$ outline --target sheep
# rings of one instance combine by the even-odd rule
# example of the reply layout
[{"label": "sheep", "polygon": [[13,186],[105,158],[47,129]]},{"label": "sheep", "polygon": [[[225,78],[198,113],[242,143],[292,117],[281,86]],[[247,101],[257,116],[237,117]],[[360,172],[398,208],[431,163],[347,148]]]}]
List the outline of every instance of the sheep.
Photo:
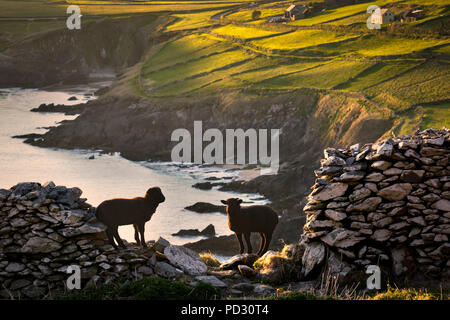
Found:
[{"label": "sheep", "polygon": [[239,242],[240,250],[240,254],[244,253],[244,247],[242,239],[242,235],[244,235],[247,246],[248,253],[252,253],[252,248],[250,240],[251,232],[258,232],[261,238],[260,249],[259,247],[258,256],[262,256],[268,249],[272,236],[274,230],[278,222],[278,216],[276,212],[268,206],[262,205],[256,205],[244,207],[241,207],[242,200],[238,198],[230,198],[226,200],[221,200],[222,203],[226,205],[226,209],[228,216],[228,225],[231,231],[235,232],[236,237]]},{"label": "sheep", "polygon": [[133,224],[135,232],[135,237],[137,244],[145,248],[147,246],[145,242],[144,233],[145,229],[144,226],[146,222],[150,220],[159,204],[166,200],[159,187],[152,187],[146,192],[145,197],[137,197],[129,199],[120,198],[116,198],[103,201],[96,209],[95,214],[98,220],[107,226],[106,233],[109,241],[117,250],[117,246],[114,241],[114,237],[120,247],[125,248],[124,244],[118,233],[118,226]]}]

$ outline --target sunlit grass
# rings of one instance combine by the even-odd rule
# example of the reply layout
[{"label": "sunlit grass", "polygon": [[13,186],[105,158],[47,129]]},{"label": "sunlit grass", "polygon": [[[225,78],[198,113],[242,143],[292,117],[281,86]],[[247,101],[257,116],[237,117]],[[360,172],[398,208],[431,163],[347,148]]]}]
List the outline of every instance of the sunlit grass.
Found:
[{"label": "sunlit grass", "polygon": [[233,37],[237,38],[246,39],[262,37],[273,35],[280,32],[271,31],[258,28],[247,27],[243,26],[238,26],[229,24],[224,26],[210,30],[214,33],[221,35]]},{"label": "sunlit grass", "polygon": [[317,30],[301,30],[279,36],[275,36],[259,40],[251,41],[252,45],[263,48],[273,50],[294,50],[309,47],[320,45],[320,44],[331,43],[344,40],[355,37],[355,35],[347,33],[338,33],[329,31]]},{"label": "sunlit grass", "polygon": [[216,24],[219,22],[209,19],[214,15],[221,12],[223,10],[216,10],[214,11],[207,11],[196,13],[175,14],[171,15],[179,19],[179,20],[174,23],[170,25],[165,29],[168,31],[175,31],[192,29],[204,27]]},{"label": "sunlit grass", "polygon": [[450,82],[447,80],[450,73],[450,65],[445,62],[428,62],[393,79],[367,89],[363,92],[376,102],[388,106],[397,110],[403,110],[414,104],[426,103],[443,100],[450,99]]},{"label": "sunlit grass", "polygon": [[301,88],[311,88],[330,89],[344,82],[353,77],[372,65],[372,63],[352,61],[332,61],[308,70],[269,79],[256,84],[257,87],[268,88],[282,88],[286,89]]},{"label": "sunlit grass", "polygon": [[367,69],[356,77],[343,84],[337,88],[350,91],[359,91],[363,89],[376,84],[394,77],[403,72],[417,65],[421,62],[395,61],[392,62],[381,62],[376,64],[372,67]]},{"label": "sunlit grass", "polygon": [[215,255],[210,252],[202,252],[198,254],[200,257],[208,267],[219,267],[221,264],[219,260],[217,259]]},{"label": "sunlit grass", "polygon": [[162,69],[175,64],[182,63],[205,56],[222,52],[233,48],[233,46],[225,42],[216,40],[206,36],[194,34],[169,42],[161,48],[162,49],[147,60],[142,69],[142,74],[145,75],[151,72]]},{"label": "sunlit grass", "polygon": [[149,86],[159,86],[173,81],[180,80],[199,74],[209,72],[215,69],[223,67],[252,57],[251,55],[239,50],[232,50],[202,58],[181,64],[175,66],[167,69],[149,74],[144,81],[144,85]]}]

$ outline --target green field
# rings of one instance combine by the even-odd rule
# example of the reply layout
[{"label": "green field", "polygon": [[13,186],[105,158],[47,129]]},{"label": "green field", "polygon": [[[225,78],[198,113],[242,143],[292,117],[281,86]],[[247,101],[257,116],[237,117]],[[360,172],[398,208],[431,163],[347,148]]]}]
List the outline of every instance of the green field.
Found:
[{"label": "green field", "polygon": [[330,89],[346,81],[350,78],[358,74],[372,65],[370,63],[351,61],[332,61],[307,70],[268,79],[257,84],[258,87],[267,88],[280,88],[284,89],[303,88],[309,88]]},{"label": "green field", "polygon": [[[412,130],[418,126],[449,125],[446,100],[450,99],[450,39],[448,35],[450,5],[448,0],[404,0],[392,1],[382,0],[334,7],[330,7],[322,0],[300,1],[310,7],[311,13],[307,18],[281,23],[269,23],[268,18],[282,14],[292,1],[209,0],[145,1],[85,1],[29,0],[22,1],[0,0],[0,17],[27,17],[20,21],[0,21],[0,52],[14,43],[41,31],[64,28],[67,4],[79,4],[86,19],[114,19],[113,15],[151,14],[160,16],[163,40],[154,45],[136,69],[132,85],[141,97],[169,97],[189,95],[207,95],[226,90],[296,90],[306,88],[314,90],[329,90],[343,94],[359,93],[368,98],[373,105],[388,108],[402,120],[397,131]],[[406,11],[421,8],[424,16],[415,21],[401,23],[398,18],[394,29],[388,25],[379,30],[368,30],[365,25],[368,15],[366,11],[369,5],[386,6],[397,15]],[[29,20],[28,17],[58,17],[58,20]],[[252,16],[256,10],[262,14],[254,20]]]},{"label": "green field", "polygon": [[266,30],[254,27],[238,26],[231,24],[229,24],[224,26],[211,30],[212,33],[224,36],[227,36],[242,39],[249,39],[263,37],[272,36],[280,32]]},{"label": "green field", "polygon": [[251,41],[251,44],[257,47],[272,50],[294,50],[309,47],[313,47],[318,45],[332,43],[342,41],[356,36],[353,34],[348,34],[324,31],[322,30],[300,30],[294,32],[278,36],[276,36],[259,40]]}]

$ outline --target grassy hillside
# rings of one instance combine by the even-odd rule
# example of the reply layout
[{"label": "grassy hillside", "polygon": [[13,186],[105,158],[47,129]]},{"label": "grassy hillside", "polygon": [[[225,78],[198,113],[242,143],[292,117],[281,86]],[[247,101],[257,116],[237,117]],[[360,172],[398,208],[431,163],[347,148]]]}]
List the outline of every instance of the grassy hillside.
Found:
[{"label": "grassy hillside", "polygon": [[[141,97],[163,97],[188,96],[234,90],[278,90],[287,91],[303,89],[327,91],[345,94],[357,94],[370,100],[373,108],[390,109],[397,121],[395,132],[409,132],[414,128],[430,125],[450,126],[450,118],[447,113],[450,74],[449,1],[407,0],[390,1],[382,0],[347,5],[329,6],[323,0],[297,1],[309,6],[311,12],[306,18],[282,23],[269,23],[270,18],[283,13],[292,1],[252,1],[244,0],[222,1],[217,0],[137,1],[92,0],[78,1],[31,0],[21,1],[0,0],[0,11],[4,17],[65,17],[65,7],[69,4],[79,4],[86,19],[111,18],[118,14],[155,12],[168,18],[163,30],[168,36],[168,40],[146,56],[145,60],[133,69],[132,86]],[[35,32],[64,26],[65,19],[39,21],[1,21],[0,49]],[[399,17],[406,12],[420,9],[421,17],[408,22],[397,21],[378,30],[369,30],[365,24],[369,16],[366,11],[370,4],[386,7]]]},{"label": "grassy hillside", "polygon": [[[166,27],[166,32],[178,31],[182,33],[147,61],[141,74],[143,89],[147,96],[164,97],[182,95],[208,94],[220,91],[248,89],[267,90],[296,90],[304,88],[361,94],[373,102],[373,107],[387,108],[399,119],[396,132],[412,131],[412,127],[431,125],[450,126],[450,119],[446,114],[446,105],[422,106],[423,110],[420,117],[410,115],[419,105],[448,100],[450,96],[448,84],[450,79],[449,56],[449,37],[444,30],[449,21],[449,5],[442,1],[407,0],[403,1],[376,1],[330,8],[321,1],[303,2],[311,7],[312,14],[305,19],[284,23],[269,23],[270,16],[281,15],[290,2],[286,1],[261,2],[251,6],[243,3],[237,8],[173,15],[178,18],[175,23]],[[380,30],[369,30],[366,26],[367,17],[366,8],[373,4],[386,7],[398,15],[406,10],[421,9],[424,13],[419,20],[385,26]],[[151,72],[157,65],[166,67],[163,71]],[[255,18],[253,14],[256,10],[260,12]],[[190,45],[180,46],[185,41]]]}]

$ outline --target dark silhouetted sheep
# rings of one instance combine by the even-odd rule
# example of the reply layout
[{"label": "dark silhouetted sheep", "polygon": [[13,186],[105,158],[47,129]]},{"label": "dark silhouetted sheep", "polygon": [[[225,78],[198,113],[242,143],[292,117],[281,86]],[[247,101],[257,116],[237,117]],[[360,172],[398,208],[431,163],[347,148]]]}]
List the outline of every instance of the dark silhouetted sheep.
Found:
[{"label": "dark silhouetted sheep", "polygon": [[106,233],[111,244],[117,249],[114,239],[115,238],[119,246],[126,248],[118,233],[118,226],[133,224],[135,231],[135,238],[138,245],[140,244],[144,247],[146,247],[144,236],[144,226],[146,222],[150,220],[159,204],[166,200],[159,187],[153,187],[146,192],[145,197],[137,197],[129,199],[117,198],[103,201],[96,209],[96,218],[107,226]]},{"label": "dark silhouetted sheep", "polygon": [[244,207],[241,207],[242,200],[237,198],[232,198],[225,200],[220,201],[227,206],[226,209],[228,216],[228,225],[231,231],[234,231],[239,242],[241,255],[244,251],[244,247],[242,239],[243,234],[247,245],[247,249],[248,253],[252,253],[252,248],[250,240],[250,236],[252,232],[258,232],[261,238],[261,242],[258,254],[260,256],[264,254],[267,250],[271,241],[273,232],[278,222],[278,216],[276,212],[268,206],[262,205],[256,205]]}]

